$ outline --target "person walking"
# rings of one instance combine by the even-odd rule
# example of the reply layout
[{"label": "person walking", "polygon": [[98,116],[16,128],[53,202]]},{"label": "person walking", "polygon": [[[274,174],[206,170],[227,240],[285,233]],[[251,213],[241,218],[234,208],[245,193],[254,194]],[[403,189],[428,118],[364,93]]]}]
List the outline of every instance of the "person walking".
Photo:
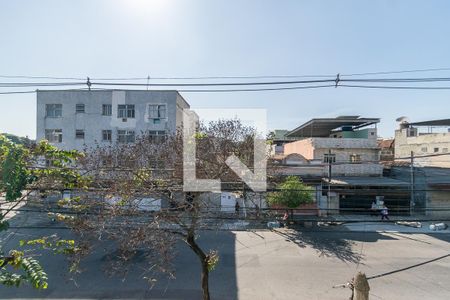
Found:
[{"label": "person walking", "polygon": [[238,216],[239,214],[240,206],[238,200],[236,200],[235,207],[235,212]]},{"label": "person walking", "polygon": [[289,216],[289,212],[286,210],[282,218],[282,221],[283,227],[287,227],[288,225]]},{"label": "person walking", "polygon": [[385,220],[383,219],[389,220],[388,213],[388,209],[386,205],[383,205],[382,209],[381,210],[381,220]]}]

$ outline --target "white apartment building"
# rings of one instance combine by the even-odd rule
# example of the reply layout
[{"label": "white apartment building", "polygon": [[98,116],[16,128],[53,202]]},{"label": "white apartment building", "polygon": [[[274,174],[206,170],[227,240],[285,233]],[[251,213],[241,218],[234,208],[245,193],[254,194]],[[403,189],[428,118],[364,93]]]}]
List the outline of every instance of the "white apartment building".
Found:
[{"label": "white apartment building", "polygon": [[82,150],[86,148],[111,144],[116,142],[121,143],[133,143],[138,135],[146,133],[158,139],[175,132],[182,123],[183,115],[183,109],[189,109],[189,105],[177,91],[114,90],[48,90],[37,92],[37,140],[46,139],[59,148],[68,150],[73,149]]}]

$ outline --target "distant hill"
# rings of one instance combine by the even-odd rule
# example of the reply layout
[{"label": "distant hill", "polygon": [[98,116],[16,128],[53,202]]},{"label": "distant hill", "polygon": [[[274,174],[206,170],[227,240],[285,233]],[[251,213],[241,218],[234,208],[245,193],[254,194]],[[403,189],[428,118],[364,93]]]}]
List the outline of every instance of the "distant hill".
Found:
[{"label": "distant hill", "polygon": [[34,143],[35,141],[30,139],[27,137],[21,137],[13,134],[5,133],[0,133],[0,135],[4,136],[11,140],[11,141],[15,143],[24,145],[28,146]]}]

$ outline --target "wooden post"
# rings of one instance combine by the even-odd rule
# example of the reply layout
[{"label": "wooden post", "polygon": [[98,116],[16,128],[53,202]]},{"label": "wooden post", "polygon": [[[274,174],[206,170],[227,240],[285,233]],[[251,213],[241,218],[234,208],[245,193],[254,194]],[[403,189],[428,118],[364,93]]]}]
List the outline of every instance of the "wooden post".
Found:
[{"label": "wooden post", "polygon": [[354,292],[353,296],[353,300],[368,300],[369,298],[369,294],[370,288],[365,274],[360,272],[358,272],[355,277],[353,284]]}]

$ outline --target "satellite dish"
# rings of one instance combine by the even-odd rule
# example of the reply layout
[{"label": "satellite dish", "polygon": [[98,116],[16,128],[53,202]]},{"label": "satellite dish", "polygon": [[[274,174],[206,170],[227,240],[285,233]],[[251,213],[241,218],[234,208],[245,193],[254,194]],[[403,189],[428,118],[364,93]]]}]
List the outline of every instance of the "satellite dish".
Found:
[{"label": "satellite dish", "polygon": [[409,123],[409,121],[408,117],[404,116],[402,116],[398,118],[397,117],[396,121],[402,123]]}]

